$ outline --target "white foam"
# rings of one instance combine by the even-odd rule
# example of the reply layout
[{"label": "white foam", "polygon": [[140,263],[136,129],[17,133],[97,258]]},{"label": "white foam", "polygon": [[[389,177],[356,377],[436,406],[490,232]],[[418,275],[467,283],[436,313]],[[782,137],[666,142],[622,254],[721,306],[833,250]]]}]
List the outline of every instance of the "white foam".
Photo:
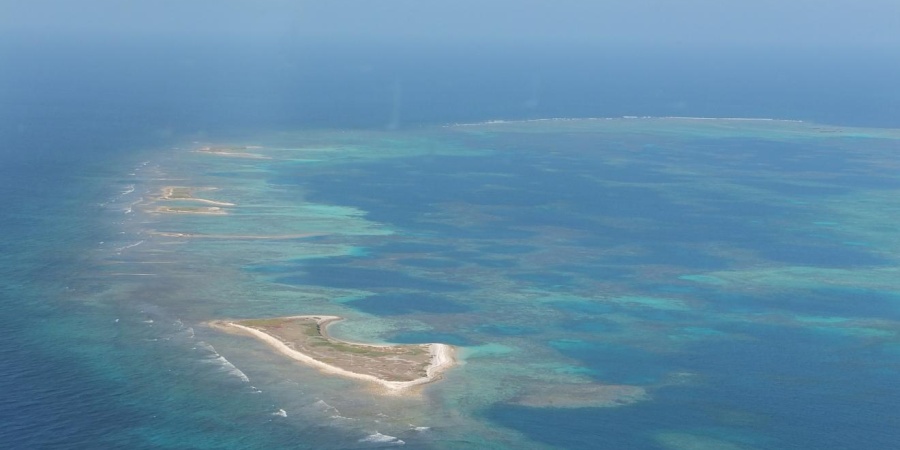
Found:
[{"label": "white foam", "polygon": [[222,366],[229,374],[238,378],[245,382],[249,383],[250,381],[249,377],[224,357],[220,355],[217,359],[216,357],[214,361],[218,361]]},{"label": "white foam", "polygon": [[399,439],[396,437],[383,434],[376,431],[375,433],[358,440],[358,442],[365,443],[392,444],[393,445],[403,445],[406,443],[404,441]]},{"label": "white foam", "polygon": [[422,432],[427,431],[431,429],[431,427],[423,426],[415,426],[417,427],[413,427],[413,430],[418,432]]},{"label": "white foam", "polygon": [[123,191],[122,191],[117,195],[108,201],[100,204],[101,206],[105,206],[110,203],[118,200],[136,191],[136,184],[128,184]]},{"label": "white foam", "polygon": [[129,206],[124,210],[124,214],[132,214],[134,210],[134,206],[140,204],[143,200],[144,199],[139,199],[129,204]]},{"label": "white foam", "polygon": [[195,333],[193,327],[188,326],[184,324],[182,320],[177,319],[172,323],[178,328],[177,335],[184,336],[188,339],[195,339]]},{"label": "white foam", "polygon": [[206,360],[219,364],[228,374],[240,379],[242,381],[248,383],[250,382],[249,377],[223,356],[216,352],[213,346],[205,342],[201,341],[197,345],[213,354]]},{"label": "white foam", "polygon": [[136,247],[146,242],[142,240],[137,242],[117,248],[115,251],[118,253],[120,253],[125,250]]},{"label": "white foam", "polygon": [[340,416],[340,413],[337,408],[334,407],[323,400],[319,400],[312,405],[318,408],[325,412],[332,414],[334,416]]},{"label": "white foam", "polygon": [[197,343],[197,347],[193,347],[196,348],[202,348],[210,352],[215,354],[215,356],[218,356],[218,354],[212,345],[209,344],[204,341],[201,341]]},{"label": "white foam", "polygon": [[329,419],[348,421],[354,421],[358,419],[356,419],[340,415],[333,415],[329,417],[331,418]]},{"label": "white foam", "polygon": [[270,414],[274,416],[287,417],[287,414],[285,410],[284,409],[280,409],[276,412]]}]

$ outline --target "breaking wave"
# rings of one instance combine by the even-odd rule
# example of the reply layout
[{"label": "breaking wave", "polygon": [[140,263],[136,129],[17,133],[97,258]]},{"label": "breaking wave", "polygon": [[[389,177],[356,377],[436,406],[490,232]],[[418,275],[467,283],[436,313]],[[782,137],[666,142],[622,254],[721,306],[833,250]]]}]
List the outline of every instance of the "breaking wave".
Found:
[{"label": "breaking wave", "polygon": [[198,346],[210,352],[212,354],[204,360],[215,363],[220,365],[223,371],[239,379],[244,382],[249,383],[250,381],[249,377],[223,356],[216,351],[212,345],[201,341]]},{"label": "breaking wave", "polygon": [[406,443],[404,441],[396,437],[383,434],[376,431],[375,433],[358,440],[358,442],[365,443],[390,444],[397,445],[403,445]]}]

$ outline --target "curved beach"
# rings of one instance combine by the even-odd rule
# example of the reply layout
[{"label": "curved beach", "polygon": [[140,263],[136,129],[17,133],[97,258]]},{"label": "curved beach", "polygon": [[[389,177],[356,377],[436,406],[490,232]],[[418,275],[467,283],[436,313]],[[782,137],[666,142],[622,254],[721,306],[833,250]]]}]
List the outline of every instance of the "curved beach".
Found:
[{"label": "curved beach", "polygon": [[[224,331],[232,331],[254,337],[266,343],[283,355],[316,368],[325,373],[366,381],[385,388],[390,393],[399,393],[409,388],[439,380],[444,372],[456,364],[455,349],[451,345],[436,343],[413,345],[379,345],[348,342],[336,339],[327,334],[327,326],[344,318],[336,316],[312,315],[301,315],[269,319],[229,321],[213,321],[210,325]],[[303,329],[285,330],[286,326],[307,326],[308,330]],[[389,361],[393,366],[385,368]],[[412,372],[421,375],[413,377]]]}]

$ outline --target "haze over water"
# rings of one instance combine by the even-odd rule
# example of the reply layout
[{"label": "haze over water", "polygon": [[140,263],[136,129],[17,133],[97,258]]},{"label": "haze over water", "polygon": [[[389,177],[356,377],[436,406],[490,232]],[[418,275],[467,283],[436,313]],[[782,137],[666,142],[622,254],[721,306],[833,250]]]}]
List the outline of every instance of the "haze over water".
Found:
[{"label": "haze over water", "polygon": [[[4,46],[0,136],[1,318],[6,337],[0,347],[1,445],[10,448],[376,448],[401,445],[413,448],[806,449],[889,448],[897,441],[900,297],[897,273],[898,162],[897,67],[881,48],[678,47],[547,43],[536,47],[351,40],[315,45],[305,41],[221,38],[192,39],[48,39]],[[338,338],[377,343],[443,342],[459,347],[462,363],[415,396],[384,396],[355,381],[329,376],[288,360],[252,339],[220,333],[204,325],[209,320],[282,316],[324,313],[348,318],[332,328]],[[157,198],[165,186],[209,188],[194,195],[222,203],[225,215],[165,214],[155,209],[197,205]],[[197,152],[207,145],[260,156],[238,157]],[[764,121],[676,119],[669,116],[776,118]],[[553,117],[614,119],[534,120]]]}]

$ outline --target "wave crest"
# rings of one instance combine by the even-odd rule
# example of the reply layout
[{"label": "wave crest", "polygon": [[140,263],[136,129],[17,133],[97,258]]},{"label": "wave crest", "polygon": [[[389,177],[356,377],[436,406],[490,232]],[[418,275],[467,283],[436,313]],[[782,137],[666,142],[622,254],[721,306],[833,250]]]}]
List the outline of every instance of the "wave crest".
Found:
[{"label": "wave crest", "polygon": [[393,436],[383,434],[376,431],[375,433],[358,440],[358,442],[365,443],[390,444],[395,445],[404,445],[405,441]]}]

